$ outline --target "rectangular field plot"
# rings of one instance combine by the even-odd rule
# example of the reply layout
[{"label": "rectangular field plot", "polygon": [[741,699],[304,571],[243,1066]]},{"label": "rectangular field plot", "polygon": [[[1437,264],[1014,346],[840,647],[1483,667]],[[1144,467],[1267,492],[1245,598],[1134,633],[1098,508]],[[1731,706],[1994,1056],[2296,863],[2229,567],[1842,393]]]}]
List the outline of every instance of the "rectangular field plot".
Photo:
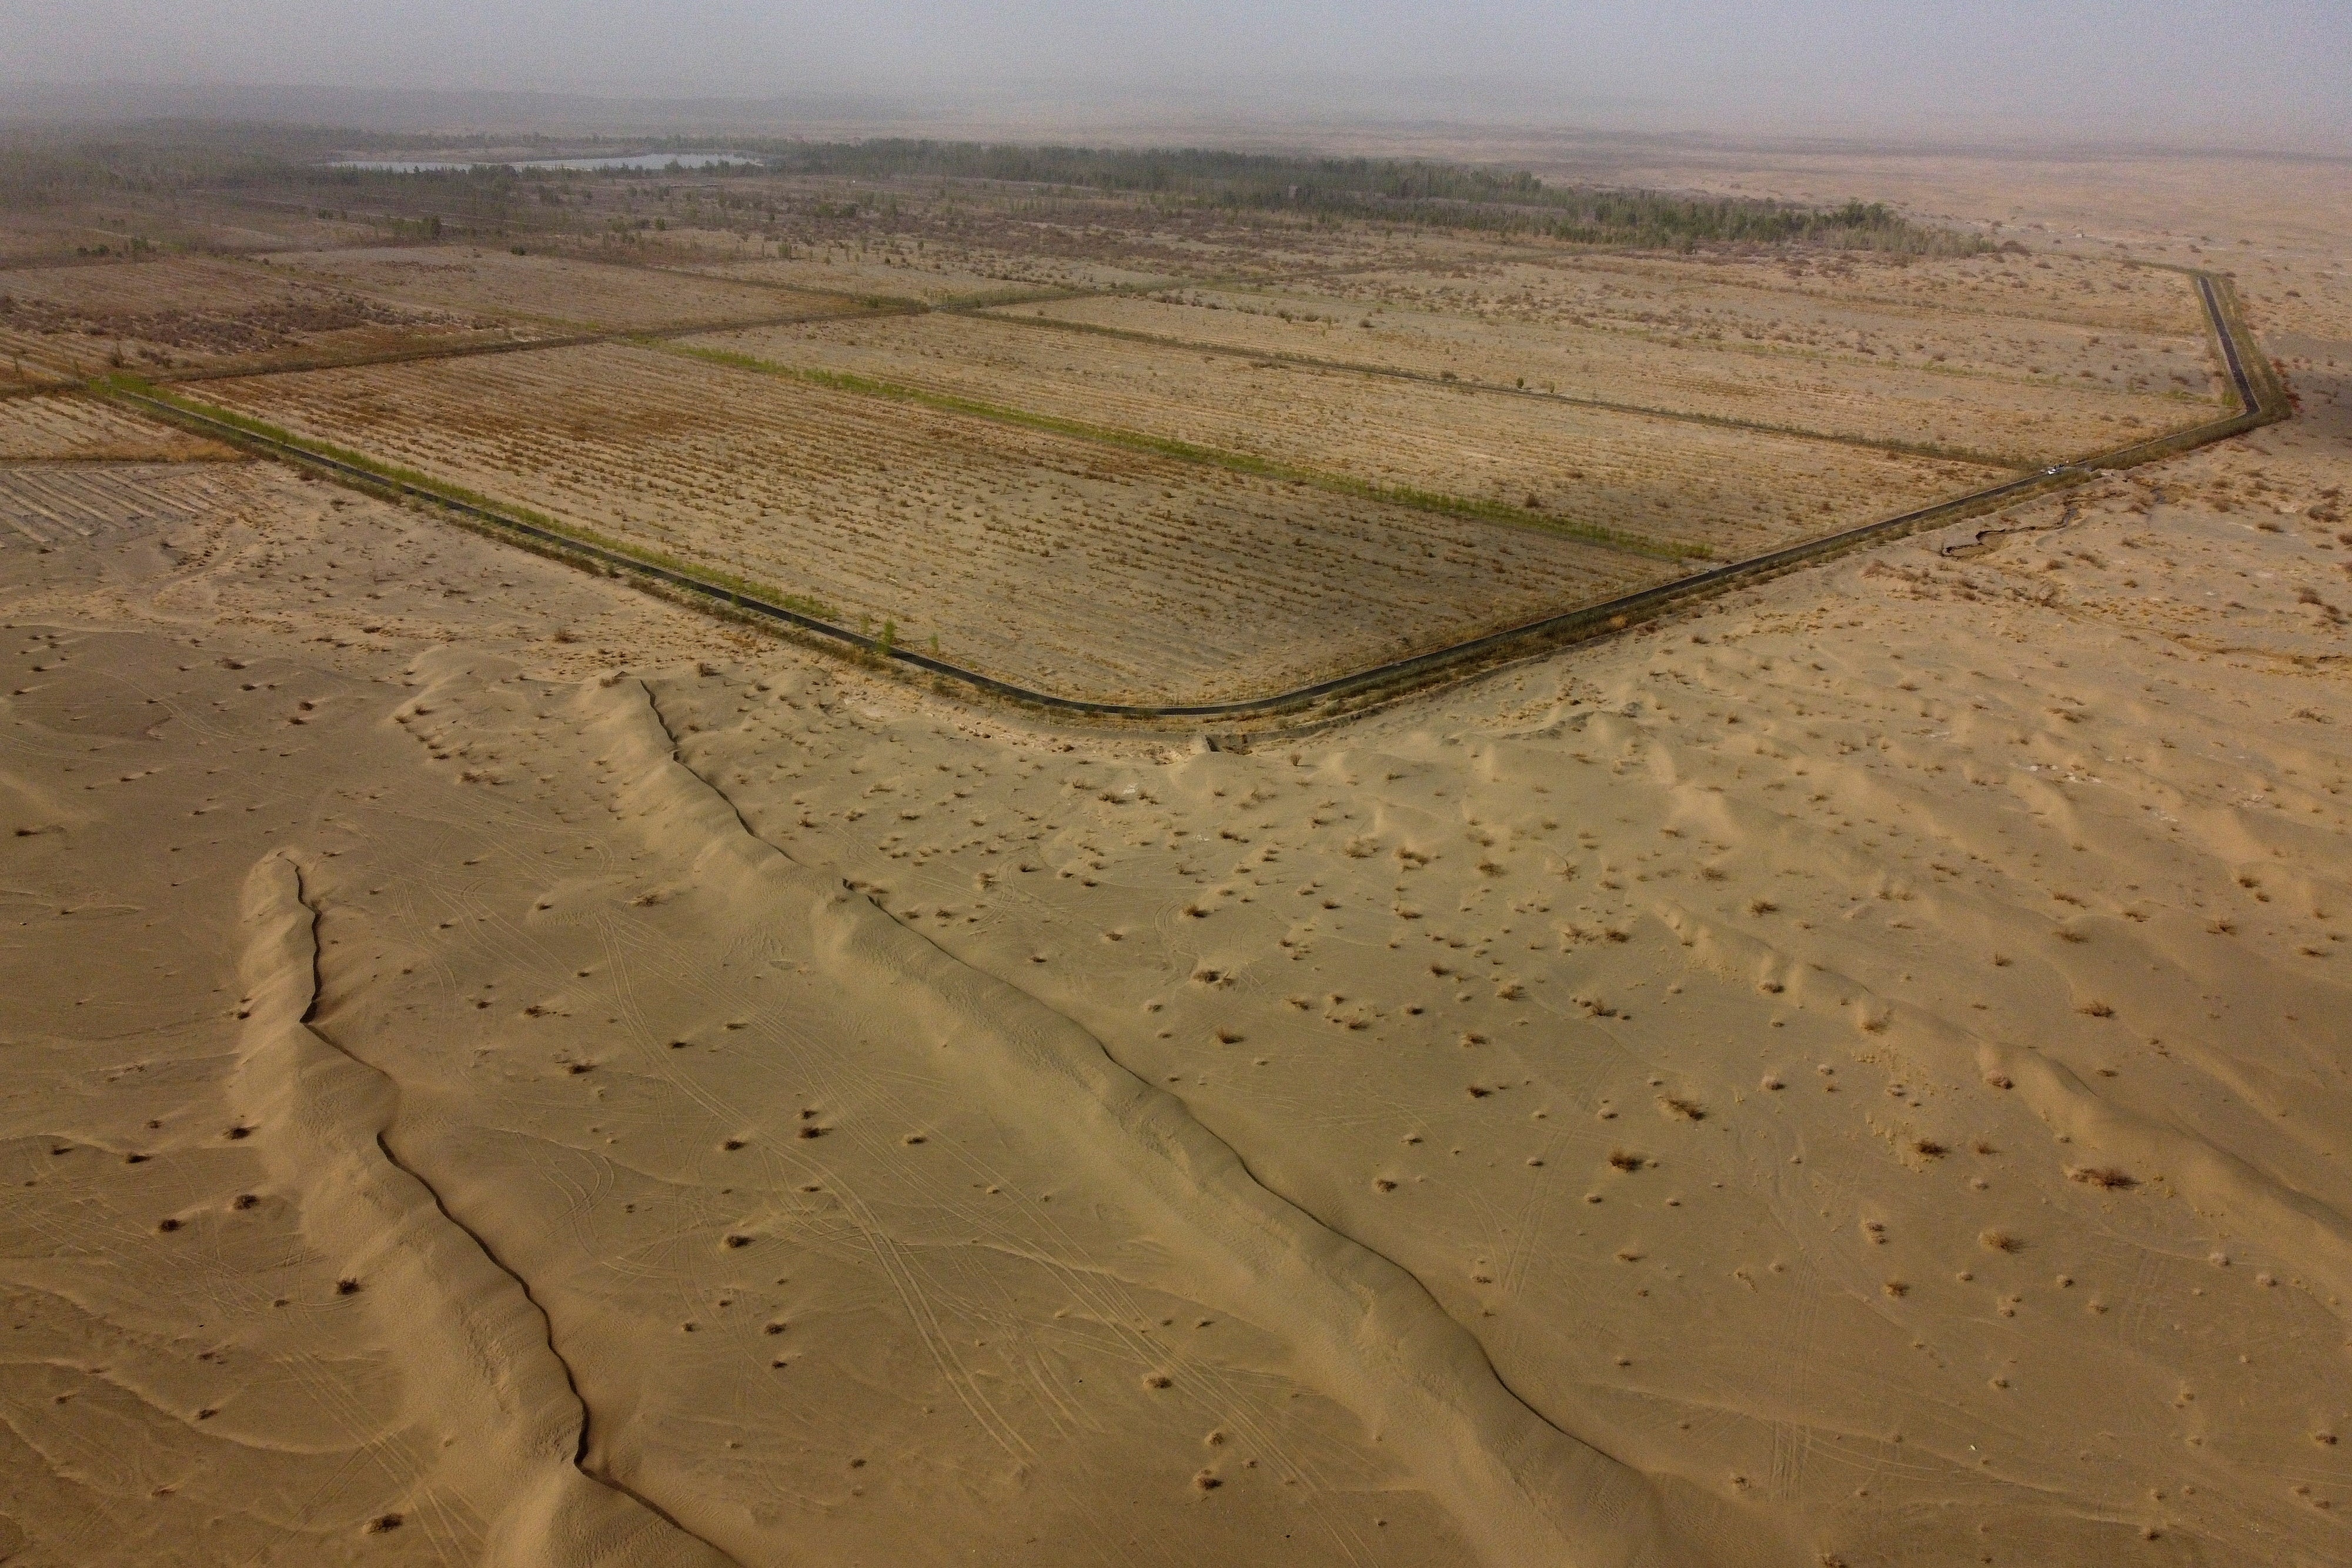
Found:
[{"label": "rectangular field plot", "polygon": [[[2003,273],[1999,261],[1920,263],[1916,271],[1949,281],[1954,297],[1970,297],[1974,308],[1901,302],[1878,292],[1889,280],[1852,268],[1790,277],[1751,267],[1612,259],[1584,266],[1498,262],[1444,269],[1351,274],[1318,284],[1331,299],[1554,328],[1596,328],[1685,346],[1768,351],[1924,371],[1958,372],[2084,392],[2164,392],[2184,373],[2202,391],[2208,347],[2196,298],[2179,277],[2164,272],[2133,296],[2142,303],[2125,314],[2158,319],[2160,329],[2081,317],[2047,287],[2010,290],[1969,269]],[[2035,276],[2030,267],[2011,263],[2010,277]],[[2144,276],[2115,267],[2107,274],[2127,279]]]},{"label": "rectangular field plot", "polygon": [[695,271],[716,277],[848,296],[919,300],[930,305],[1026,298],[1043,289],[1069,288],[1100,289],[1165,283],[1170,275],[1113,265],[1009,255],[861,252],[809,246],[793,256],[691,264]]},{"label": "rectangular field plot", "polygon": [[102,263],[11,271],[0,276],[0,351],[86,375],[119,366],[138,371],[202,368],[294,358],[350,356],[508,339],[511,334],[499,321],[471,311],[394,303],[317,280],[277,274],[255,262],[178,256],[156,261]]},{"label": "rectangular field plot", "polygon": [[2000,469],[1415,382],[1202,353],[985,317],[937,314],[718,334],[691,341],[788,366],[818,368],[1264,459],[1294,469],[1500,504],[1542,518],[1706,549],[1718,559],[1736,558],[1918,506],[2010,476]]},{"label": "rectangular field plot", "polygon": [[1632,298],[1643,287],[1685,288],[1696,275],[1717,286],[1797,295],[1849,308],[1876,308],[1894,311],[2035,319],[2098,329],[2202,340],[2206,323],[2192,281],[2172,269],[2052,254],[2016,256],[1998,252],[1961,257],[1917,258],[1865,252],[1711,258],[1696,263],[1633,256],[1583,257],[1578,265],[1517,263],[1495,274],[1498,292],[1528,290],[1543,296],[1565,285],[1589,299],[1602,282]]},{"label": "rectangular field plot", "polygon": [[1780,336],[1717,330],[1723,323],[1640,321],[1559,312],[1415,308],[1331,294],[1189,290],[1153,298],[1098,298],[1023,306],[1003,313],[1267,355],[1386,366],[1424,375],[1662,409],[2033,465],[2117,445],[2213,416],[2212,377],[2201,339],[2119,340],[2082,329],[2029,325],[2014,330],[2074,334],[2084,351],[2126,355],[2146,386],[2138,392],[2110,385],[2119,370],[2058,375],[2076,360],[2024,355],[2014,371],[1962,360],[1992,348],[1951,337],[1942,363],[1927,330],[1901,337],[1908,362],[1868,329],[1836,341],[1780,319]]},{"label": "rectangular field plot", "polygon": [[646,331],[726,322],[777,319],[854,309],[845,299],[650,267],[465,246],[282,253],[270,258],[274,266],[369,295],[441,309],[485,313],[519,321],[591,330]]},{"label": "rectangular field plot", "polygon": [[299,434],[355,449],[625,541],[817,601],[848,622],[892,622],[899,641],[988,673],[1060,694],[1120,701],[1178,702],[1259,695],[1435,646],[1659,580],[1678,569],[1658,560],[1542,532],[1444,516],[707,363],[646,348],[601,346],[211,382],[205,397]]},{"label": "rectangular field plot", "polygon": [[2189,280],[2168,270],[2058,258],[1993,256],[1906,262],[1841,256],[1769,262],[1726,258],[1687,262],[1630,256],[1468,259],[1452,267],[1356,271],[1324,284],[1335,297],[1533,322],[1597,326],[1710,342],[1749,343],[1883,359],[1892,364],[1933,365],[2063,378],[2127,391],[2155,371],[2146,356],[2167,347],[2201,356],[2206,338],[2202,309]]},{"label": "rectangular field plot", "polygon": [[232,459],[240,456],[234,449],[132,413],[90,397],[72,394],[36,394],[0,399],[0,461],[95,461],[176,462]]}]

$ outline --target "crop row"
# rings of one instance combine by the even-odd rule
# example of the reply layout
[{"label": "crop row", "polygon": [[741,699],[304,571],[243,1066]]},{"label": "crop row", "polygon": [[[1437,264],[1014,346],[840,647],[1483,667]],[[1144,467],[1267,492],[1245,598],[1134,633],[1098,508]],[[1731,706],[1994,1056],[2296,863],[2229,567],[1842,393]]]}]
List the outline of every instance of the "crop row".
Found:
[{"label": "crop row", "polygon": [[558,256],[450,246],[279,254],[271,264],[306,277],[328,279],[362,293],[446,309],[610,330],[654,330],[704,323],[757,319],[848,305],[841,301],[680,272]]},{"label": "crop row", "polygon": [[139,366],[208,365],[296,351],[370,351],[442,340],[456,343],[487,332],[498,323],[459,312],[401,305],[303,278],[276,276],[252,264],[198,257],[173,257],[152,262],[19,270],[0,278],[0,350],[86,373],[121,362]]},{"label": "crop row", "polygon": [[651,350],[610,346],[275,376],[207,385],[205,396],[260,419],[651,548],[829,603],[970,664],[1054,689],[1150,700],[1229,694],[1305,679],[1621,591],[1665,569],[1657,562],[1550,536],[1424,512],[689,361]]},{"label": "crop row", "polygon": [[1995,382],[1989,394],[2023,389],[2090,394],[2140,394],[2128,403],[2175,392],[2209,392],[2214,382],[2201,335],[2135,333],[2032,319],[1842,306],[1802,297],[1712,286],[1698,278],[1664,295],[1634,281],[1601,277],[1585,301],[1556,302],[1534,294],[1486,288],[1476,280],[1415,272],[1374,274],[1276,290],[1178,289],[1140,300],[1048,307],[1049,313],[1149,305],[1166,314],[1162,329],[1184,338],[1275,332],[1314,338],[1330,353],[1433,358],[1467,376],[1479,362],[1537,382],[1577,379],[1579,367],[1613,368],[1629,340],[1715,353],[1733,376],[1770,361],[1908,375],[1923,387],[1953,387],[1965,376]]},{"label": "crop row", "polygon": [[1519,509],[1528,517],[1703,546],[1717,556],[1742,554],[1989,482],[1993,470],[1853,447],[1534,400],[1469,394],[1460,388],[1188,351],[1106,336],[1043,329],[1016,320],[938,316],[760,329],[696,340],[781,366],[814,368],[1219,450],[1397,488],[1472,497]]},{"label": "crop row", "polygon": [[75,394],[37,394],[0,399],[0,461],[16,462],[100,459],[149,462],[226,458],[235,455],[226,446],[128,413],[110,404]]},{"label": "crop row", "polygon": [[1520,253],[1363,275],[1373,284],[1423,288],[1464,301],[1508,300],[1536,311],[1657,308],[1696,297],[1781,298],[1796,310],[1908,319],[1940,317],[1958,325],[2006,318],[2108,332],[2201,336],[2202,314],[2189,279],[2173,271],[2084,256],[1990,254],[1938,258],[1792,253],[1687,259],[1601,254],[1540,256]]}]

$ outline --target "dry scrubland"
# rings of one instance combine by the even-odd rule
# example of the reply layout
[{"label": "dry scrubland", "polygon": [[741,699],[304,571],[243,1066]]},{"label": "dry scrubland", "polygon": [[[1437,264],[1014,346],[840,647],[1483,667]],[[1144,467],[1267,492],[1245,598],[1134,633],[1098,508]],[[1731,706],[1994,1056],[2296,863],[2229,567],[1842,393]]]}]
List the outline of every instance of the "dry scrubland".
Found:
[{"label": "dry scrubland", "polygon": [[418,305],[493,313],[522,321],[620,331],[653,330],[734,320],[761,320],[846,309],[845,300],[567,257],[523,255],[473,245],[277,254],[264,259],[273,267],[370,294]]},{"label": "dry scrubland", "polygon": [[163,204],[110,201],[99,197],[66,204],[13,205],[0,212],[0,262],[14,266],[56,265],[95,254],[124,256],[134,237],[158,248],[222,255],[247,254],[297,245],[362,244],[370,231],[363,227],[318,219],[310,214],[278,205],[264,208],[216,195],[199,195]]},{"label": "dry scrubland", "polygon": [[483,318],[462,303],[405,306],[370,295],[278,276],[248,260],[178,256],[141,262],[115,261],[0,272],[0,353],[71,373],[98,374],[112,365],[148,371],[198,368],[299,356],[350,355],[467,344],[504,336],[499,321]]},{"label": "dry scrubland", "polygon": [[1785,266],[1759,260],[1687,263],[1606,260],[1571,269],[1552,259],[1343,277],[1327,285],[1340,298],[1471,314],[1488,319],[1608,328],[1690,343],[1883,360],[1892,365],[2067,381],[2101,390],[2207,390],[2206,334],[2191,286],[2179,272],[2089,258],[2049,258],[1993,252],[1962,258],[1837,258]]},{"label": "dry scrubland", "polygon": [[[1403,1266],[1483,1342],[1507,1384],[1627,1462],[1757,1504],[1756,1532],[1721,1560],[1895,1563],[2327,1561],[2352,1488],[2337,1439],[2352,1415],[2342,1320],[2352,1269],[2344,1213],[2346,862],[2343,528],[2322,495],[2347,478],[2342,422],[2327,442],[2284,438],[1949,534],[1721,608],[1623,648],[1486,683],[1477,693],[1244,758],[1090,747],[1003,758],[974,750],[922,710],[704,679],[666,707],[689,762],[793,859],[835,866],[903,923],[1079,1020],[1136,1074],[1179,1095],[1274,1187]],[[1775,1549],[1762,1518],[1810,1521]]]},{"label": "dry scrubland", "polygon": [[[2091,324],[2076,243],[2199,264],[2225,250],[2300,402],[2293,423],[1808,571],[1329,728],[1213,751],[1194,735],[1046,727],[820,657],[274,464],[238,460],[79,394],[0,397],[0,1555],[43,1563],[1282,1563],[1408,1568],[1594,1562],[1718,1568],[2313,1568],[2344,1560],[2352,1504],[2352,697],[2344,647],[2352,603],[2352,182],[2214,159],[2091,168],[1723,156],[1649,178],[1824,195],[1876,188],[2028,235],[2052,264],[1715,262],[1738,287],[1891,309],[1948,268],[1954,310],[2042,288],[2019,316]],[[1068,659],[1072,680],[1323,657],[1360,612],[1392,636],[1674,565],[1496,521],[1411,508],[646,347],[608,344],[194,383],[186,389],[711,562],[954,603],[991,657]],[[1339,441],[1393,387],[940,314],[746,339],[780,361],[962,390],[964,345],[992,369],[991,401],[1052,400],[1055,344],[1095,422],[1201,434],[1279,387]],[[1224,264],[1248,226],[1207,215],[1123,236],[1097,202],[1037,225],[1047,264],[1157,268],[1185,246]],[[2094,433],[2139,394],[2091,385],[2116,358],[1922,381],[2009,394]],[[1430,435],[1349,472],[1444,474],[1461,411],[1519,402],[1427,387]],[[2099,330],[2178,336],[2152,270],[2096,296]],[[1624,356],[1702,355],[1706,295],[1615,334]],[[402,300],[404,309],[518,312],[574,274],[496,262],[504,305]],[[1591,257],[1592,287],[1664,288],[1706,263]],[[1328,255],[1464,256],[1475,243],[1344,234]],[[1864,371],[1792,330],[1737,365]],[[251,211],[254,241],[363,222]],[[1910,460],[1813,443],[1861,485]],[[1390,301],[1380,316],[1472,320],[1462,297]],[[858,250],[850,218],[824,217],[791,248]],[[1303,324],[1160,304],[1256,332]],[[1721,461],[1784,464],[1780,436]],[[1106,621],[1145,653],[1103,662]]]},{"label": "dry scrubland", "polygon": [[933,306],[976,304],[1069,289],[1132,288],[1172,282],[1171,272],[1104,263],[1092,264],[997,251],[898,255],[845,246],[836,250],[814,249],[793,255],[715,262],[692,252],[678,264],[722,277],[824,293],[911,299]]}]

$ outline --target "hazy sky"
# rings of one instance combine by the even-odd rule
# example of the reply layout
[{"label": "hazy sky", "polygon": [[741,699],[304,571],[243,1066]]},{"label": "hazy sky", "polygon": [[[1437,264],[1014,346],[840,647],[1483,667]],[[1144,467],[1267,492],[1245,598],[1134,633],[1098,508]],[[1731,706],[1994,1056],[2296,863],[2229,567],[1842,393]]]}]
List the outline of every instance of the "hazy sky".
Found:
[{"label": "hazy sky", "polygon": [[1416,5],[1387,0],[411,0],[369,6],[341,0],[7,0],[0,5],[0,78],[19,82],[264,84],[410,89],[516,89],[626,95],[764,97],[848,93],[965,104],[1003,101],[1241,112],[1293,110],[1663,129],[1881,130],[1949,136],[1972,126],[2183,138],[2335,141],[2352,135],[2352,0],[1468,0]]}]

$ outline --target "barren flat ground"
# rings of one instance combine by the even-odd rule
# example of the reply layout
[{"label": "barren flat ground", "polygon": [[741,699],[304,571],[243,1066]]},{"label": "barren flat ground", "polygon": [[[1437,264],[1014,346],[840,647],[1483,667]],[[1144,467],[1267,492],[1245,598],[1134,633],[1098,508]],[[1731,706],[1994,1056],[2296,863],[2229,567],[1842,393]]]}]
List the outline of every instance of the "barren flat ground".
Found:
[{"label": "barren flat ground", "polygon": [[[1332,726],[1215,750],[1193,734],[1045,727],[748,632],[401,507],[57,392],[0,398],[0,1554],[31,1563],[1089,1563],[2326,1565],[2352,1551],[2352,1145],[2351,602],[2352,205],[2340,167],[2273,187],[2260,164],[2159,163],[2162,218],[2063,166],[1850,160],[1835,182],[1974,219],[2068,225],[2189,266],[2223,246],[2299,404],[2284,424],[1872,550]],[[951,341],[998,345],[994,403],[1050,398],[1049,329],[940,313],[751,338],[769,371],[618,342],[193,382],[205,399],[748,573],[806,570],[844,615],[884,615],[1112,689],[1147,664],[1339,658],[1374,603],[1464,619],[1684,567],[1550,528],[1335,489],[1349,474],[1477,492],[1449,428],[1376,459],[1396,404],[1297,394],[1337,449],[1287,478],[814,380],[795,368],[976,398]],[[1071,418],[1208,444],[1286,371],[1150,360],[1117,339]],[[2144,335],[2068,396],[2121,418],[2204,417],[2214,390],[2162,391],[2163,341],[2196,334],[2148,267],[2097,329]],[[1775,434],[1864,475],[1950,462]],[[1950,380],[2057,399],[2059,376],[2026,364]],[[1136,628],[1131,666],[1077,663],[1108,620]],[[1690,182],[1793,179],[1726,155]]]}]

